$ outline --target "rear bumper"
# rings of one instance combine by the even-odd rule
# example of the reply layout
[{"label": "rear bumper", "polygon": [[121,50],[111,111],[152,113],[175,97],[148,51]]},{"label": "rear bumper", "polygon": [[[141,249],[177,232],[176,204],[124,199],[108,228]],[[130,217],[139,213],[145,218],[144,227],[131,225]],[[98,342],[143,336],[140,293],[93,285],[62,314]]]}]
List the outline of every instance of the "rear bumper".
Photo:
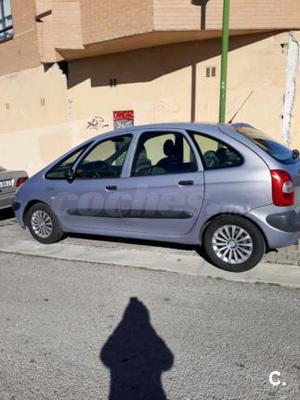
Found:
[{"label": "rear bumper", "polygon": [[275,228],[282,231],[290,233],[299,233],[300,236],[300,214],[295,211],[287,211],[289,212],[285,212],[269,215],[266,219],[267,223],[274,228]]},{"label": "rear bumper", "polygon": [[300,238],[300,214],[291,208],[282,210],[270,204],[269,206],[258,208],[249,212],[246,216],[258,225],[264,233],[269,249],[275,249],[290,246],[297,243]]},{"label": "rear bumper", "polygon": [[0,196],[0,210],[12,207],[12,205],[14,201],[15,197],[15,193],[10,193],[3,195],[2,193]]}]

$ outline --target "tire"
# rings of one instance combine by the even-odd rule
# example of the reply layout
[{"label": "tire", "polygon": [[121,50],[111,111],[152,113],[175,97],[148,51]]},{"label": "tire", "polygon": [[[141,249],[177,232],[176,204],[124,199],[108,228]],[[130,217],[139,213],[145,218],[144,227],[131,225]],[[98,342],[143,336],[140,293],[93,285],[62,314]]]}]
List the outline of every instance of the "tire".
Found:
[{"label": "tire", "polygon": [[264,237],[260,230],[250,221],[242,217],[234,215],[226,215],[218,218],[212,221],[204,233],[203,243],[204,249],[209,260],[212,264],[221,269],[232,272],[245,272],[255,267],[260,262],[266,251],[266,245]]},{"label": "tire", "polygon": [[40,202],[33,205],[27,212],[25,216],[25,225],[28,227],[31,234],[37,241],[43,244],[50,244],[55,243],[61,240],[65,235],[61,228],[57,218],[50,208],[50,207],[43,203]]}]

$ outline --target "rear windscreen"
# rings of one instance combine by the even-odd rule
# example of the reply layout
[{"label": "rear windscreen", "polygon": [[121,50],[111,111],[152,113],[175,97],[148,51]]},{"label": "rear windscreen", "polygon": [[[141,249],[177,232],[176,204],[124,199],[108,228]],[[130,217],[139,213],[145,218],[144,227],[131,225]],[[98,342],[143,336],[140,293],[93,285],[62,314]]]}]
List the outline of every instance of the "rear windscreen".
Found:
[{"label": "rear windscreen", "polygon": [[249,139],[274,158],[279,161],[285,163],[292,163],[297,161],[297,157],[295,157],[293,150],[292,150],[278,142],[272,138],[260,131],[254,128],[248,127],[239,127],[235,130],[244,136]]}]

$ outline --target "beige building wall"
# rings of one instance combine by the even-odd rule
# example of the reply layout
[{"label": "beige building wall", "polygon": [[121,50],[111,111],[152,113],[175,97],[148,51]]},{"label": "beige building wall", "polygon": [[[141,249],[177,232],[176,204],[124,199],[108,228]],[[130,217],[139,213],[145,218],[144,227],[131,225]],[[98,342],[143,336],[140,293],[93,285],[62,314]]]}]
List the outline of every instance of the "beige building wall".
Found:
[{"label": "beige building wall", "polygon": [[69,136],[67,89],[65,77],[57,64],[45,71],[43,66],[6,75],[0,77],[0,165],[4,165],[9,168],[26,169],[31,173],[35,172],[75,144]]},{"label": "beige building wall", "polygon": [[[112,111],[126,109],[135,110],[137,124],[157,122],[180,121],[190,121],[195,114],[194,120],[216,122],[218,118],[218,108],[220,65],[219,40],[209,40],[140,50],[131,52],[74,61],[70,63],[69,96],[72,100],[74,119],[84,119],[91,115],[101,115],[111,126]],[[232,38],[229,65],[228,97],[227,118],[230,119],[248,95],[253,92],[237,119],[251,123],[280,139],[282,134],[282,117],[286,78],[286,55],[281,45],[287,41],[288,33],[276,34],[259,34]],[[292,124],[294,140],[300,147],[300,126],[293,119]],[[206,67],[216,67],[217,74],[216,78],[206,78]],[[111,78],[117,79],[118,84],[116,88],[109,87],[108,83]],[[85,102],[80,100],[90,98]]]},{"label": "beige building wall", "polygon": [[[113,111],[133,109],[135,113],[135,123],[140,124],[161,122],[188,121],[194,120],[216,122],[218,117],[219,78],[220,74],[220,40],[207,40],[140,50],[73,61],[69,63],[70,76],[67,83],[65,76],[56,65],[46,71],[41,67],[0,77],[0,139],[1,157],[0,164],[13,168],[25,168],[32,174],[75,145],[97,134],[113,128]],[[281,140],[282,132],[282,117],[286,78],[287,55],[281,45],[287,41],[288,33],[274,34],[258,34],[232,38],[231,43],[227,119],[229,120],[249,93],[253,93],[236,120],[249,122]],[[292,121],[293,145],[300,147],[300,92],[299,87],[300,77],[298,72],[297,91]],[[103,118],[105,127],[97,129],[86,129],[87,122],[97,116]],[[207,67],[216,67],[217,77],[206,78]],[[109,87],[109,79],[117,79],[117,87]],[[300,33],[295,31],[295,36],[300,40]],[[7,110],[5,104],[11,104]]]},{"label": "beige building wall", "polygon": [[0,132],[10,132],[44,126],[51,124],[57,124],[67,122],[67,88],[65,76],[55,63],[53,66],[47,69],[41,66],[15,73],[5,75],[0,77]]},{"label": "beige building wall", "polygon": [[294,106],[292,110],[291,111],[292,115],[291,116],[291,121],[292,143],[292,147],[300,149],[300,31],[293,32],[294,37],[298,43],[298,50],[299,54],[298,65],[298,71],[295,82],[295,93]]}]

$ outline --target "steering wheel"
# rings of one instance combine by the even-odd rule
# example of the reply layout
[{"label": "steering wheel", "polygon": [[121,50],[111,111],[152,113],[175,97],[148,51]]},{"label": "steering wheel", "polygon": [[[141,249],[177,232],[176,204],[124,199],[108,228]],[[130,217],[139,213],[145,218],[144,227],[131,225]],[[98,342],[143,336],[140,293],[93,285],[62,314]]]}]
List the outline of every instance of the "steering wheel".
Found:
[{"label": "steering wheel", "polygon": [[213,151],[207,151],[204,155],[204,159],[206,167],[209,168],[213,168],[218,166],[219,164],[219,160],[215,152]]},{"label": "steering wheel", "polygon": [[108,164],[104,161],[98,161],[97,164],[98,169],[93,170],[92,175],[93,178],[101,178],[102,176],[101,172],[106,172],[104,171],[110,170],[110,165]]}]

